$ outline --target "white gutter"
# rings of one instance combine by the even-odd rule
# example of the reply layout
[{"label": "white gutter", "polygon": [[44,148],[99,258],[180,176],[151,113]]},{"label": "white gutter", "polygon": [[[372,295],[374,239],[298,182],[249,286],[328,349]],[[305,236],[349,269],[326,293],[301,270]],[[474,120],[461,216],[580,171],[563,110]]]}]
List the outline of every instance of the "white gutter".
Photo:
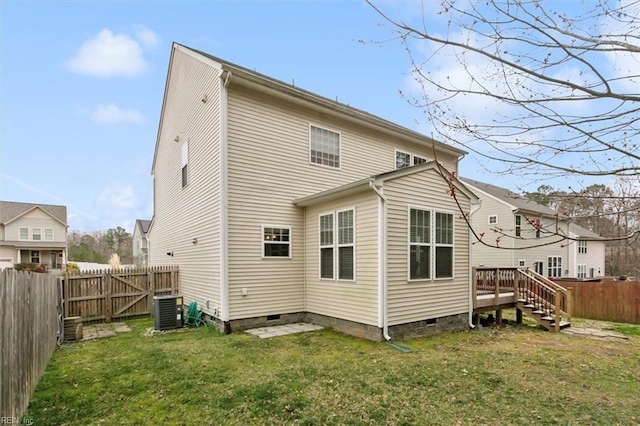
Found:
[{"label": "white gutter", "polygon": [[[475,329],[475,325],[473,323],[473,303],[476,296],[473,292],[473,240],[474,236],[472,232],[469,232],[469,298],[469,305],[468,320],[468,324],[471,329]],[[471,225],[472,222],[472,218],[474,214],[480,209],[481,205],[479,203],[475,205],[472,205],[468,220]]]},{"label": "white gutter", "polygon": [[387,208],[387,200],[380,189],[376,185],[374,179],[369,182],[370,188],[379,196],[378,221],[378,261],[379,309],[383,331],[383,337],[388,341],[392,340],[388,333],[388,308],[387,269]]},{"label": "white gutter", "polygon": [[225,77],[221,89],[220,110],[222,123],[221,128],[221,144],[220,184],[221,188],[220,195],[220,284],[221,302],[220,311],[221,319],[224,324],[224,333],[228,332],[228,326],[230,317],[229,306],[228,255],[228,164],[227,99],[227,89],[231,76],[231,72],[226,70],[226,75],[221,74],[221,78]]}]

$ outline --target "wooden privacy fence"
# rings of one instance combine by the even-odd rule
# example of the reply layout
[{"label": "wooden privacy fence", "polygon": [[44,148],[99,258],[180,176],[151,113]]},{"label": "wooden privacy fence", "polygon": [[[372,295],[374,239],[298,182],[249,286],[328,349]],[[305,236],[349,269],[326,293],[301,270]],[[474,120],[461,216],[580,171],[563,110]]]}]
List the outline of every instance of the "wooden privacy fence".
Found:
[{"label": "wooden privacy fence", "polygon": [[83,322],[94,321],[102,321],[109,322],[116,319],[121,319],[151,314],[153,307],[153,296],[174,294],[178,293],[178,266],[159,266],[154,267],[96,271],[88,271],[64,276],[63,286],[63,305],[65,318],[80,316]]},{"label": "wooden privacy fence", "polygon": [[0,343],[0,424],[3,419],[17,421],[25,410],[38,382],[56,346],[58,307],[58,281],[54,275],[16,271],[12,269],[6,269],[0,273]]},{"label": "wooden privacy fence", "polygon": [[562,281],[563,286],[573,288],[574,310],[574,316],[584,318],[626,323],[640,324],[640,282],[621,281],[609,282],[568,282]]}]

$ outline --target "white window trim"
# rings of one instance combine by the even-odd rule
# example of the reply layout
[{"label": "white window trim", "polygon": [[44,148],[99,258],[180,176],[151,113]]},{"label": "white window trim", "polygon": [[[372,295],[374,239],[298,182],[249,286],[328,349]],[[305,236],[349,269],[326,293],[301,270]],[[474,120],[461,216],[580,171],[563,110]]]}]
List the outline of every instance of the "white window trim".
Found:
[{"label": "white window trim", "polygon": [[526,260],[520,259],[518,261],[518,267],[525,267],[526,265]]},{"label": "white window trim", "polygon": [[[587,265],[585,264],[578,264],[577,267],[577,278],[583,278],[587,278]],[[583,276],[581,277],[580,270],[582,266],[583,268]]]},{"label": "white window trim", "polygon": [[[455,220],[456,216],[454,212],[445,210],[437,209],[433,209],[433,229],[433,245],[434,249],[433,256],[433,275],[435,281],[450,280],[455,279],[455,267],[456,263],[455,254],[455,239],[456,231]],[[437,213],[446,214],[452,216],[452,243],[450,244],[437,243],[435,238],[435,234],[436,230],[435,225],[436,215]],[[452,273],[451,277],[444,277],[436,278],[436,247],[452,247]]]},{"label": "white window trim", "polygon": [[[42,264],[42,254],[40,250],[30,250],[30,262],[28,263],[35,263]],[[34,255],[32,254],[37,252],[38,254],[37,253],[38,262],[33,262]]]},{"label": "white window trim", "polygon": [[577,243],[578,249],[578,254],[587,254],[588,252],[588,245],[586,240],[578,240],[578,245]]},{"label": "white window trim", "polygon": [[[31,236],[30,231],[28,227],[19,227],[18,232],[18,239],[22,241],[26,241],[29,240],[30,234]],[[26,238],[22,238],[21,235],[21,231],[22,229],[26,229],[27,231],[27,236]]]},{"label": "white window trim", "polygon": [[[54,241],[55,239],[54,229],[52,228],[45,228],[44,231],[44,241]],[[46,239],[46,235],[48,230],[52,231],[51,232],[51,239],[49,240]]]},{"label": "white window trim", "polygon": [[[314,123],[309,123],[308,130],[308,164],[311,165],[326,168],[330,170],[341,170],[343,162],[342,149],[342,136],[341,132],[325,126]],[[315,163],[311,161],[311,128],[314,127],[324,130],[330,131],[334,133],[338,134],[339,146],[339,156],[340,158],[338,167],[329,166],[329,165]]]},{"label": "white window trim", "polygon": [[415,158],[419,158],[425,160],[425,162],[433,161],[429,159],[429,158],[422,155],[417,155],[407,150],[402,149],[394,148],[394,154],[393,158],[394,164],[394,170],[398,170],[397,163],[397,154],[400,153],[404,154],[409,155],[409,167],[415,166]]},{"label": "white window trim", "polygon": [[[497,225],[498,223],[498,215],[489,215],[488,218],[488,224],[493,225]],[[492,220],[490,219],[495,218],[495,222],[490,221]]]},{"label": "white window trim", "polygon": [[[563,269],[562,270],[563,264],[563,260],[562,256],[548,256],[547,259],[546,269],[547,271],[547,277],[550,277],[561,278]],[[550,259],[560,259],[559,265],[554,266],[554,267],[549,266],[551,262],[550,263]],[[552,269],[559,272],[559,275],[551,275],[550,270]]]},{"label": "white window trim", "polygon": [[[336,218],[335,211],[327,211],[327,212],[318,213],[318,279],[324,281],[335,281],[337,276],[336,271],[336,264],[335,259],[336,255],[335,244],[336,246],[335,231],[335,226]],[[333,248],[333,264],[332,277],[328,278],[322,277],[322,248]],[[332,215],[332,222],[334,226],[332,230],[333,236],[331,245],[322,245],[322,239],[321,234],[322,230],[321,223],[321,217],[331,215]]]},{"label": "white window trim", "polygon": [[[261,255],[262,259],[266,259],[270,260],[275,259],[292,259],[292,231],[291,226],[287,225],[279,225],[263,224],[261,227]],[[289,255],[285,257],[286,256],[265,256],[265,249],[264,251],[265,246],[264,233],[265,228],[289,229],[289,239],[288,243],[289,247]],[[288,242],[278,242],[278,244],[283,244]]]},{"label": "white window trim", "polygon": [[[407,282],[419,282],[436,281],[451,280],[455,279],[455,255],[456,251],[455,247],[456,225],[455,214],[451,211],[411,204],[407,206],[407,228],[406,232],[407,238],[407,264],[406,268],[407,274]],[[410,262],[411,250],[411,245],[430,246],[430,251],[431,255],[429,260],[430,264],[430,271],[429,278],[411,279],[411,266]],[[430,212],[430,243],[411,243],[411,215],[410,213],[412,209],[424,210]],[[435,221],[436,213],[452,215],[453,219],[452,225],[453,239],[453,244],[448,244],[436,243],[435,236]],[[452,277],[442,277],[436,278],[436,247],[452,247]]]},{"label": "white window trim", "polygon": [[[354,206],[318,213],[318,279],[324,281],[347,282],[357,282],[357,231],[356,227],[357,219],[357,211],[355,206]],[[338,244],[338,213],[353,210],[353,244]],[[339,279],[339,247],[347,247],[353,245],[353,279]],[[321,245],[321,216],[333,215],[333,231],[332,245]],[[333,248],[333,270],[332,278],[323,278],[321,273],[322,271],[322,248]]]},{"label": "white window trim", "polygon": [[[351,282],[355,282],[357,278],[356,268],[357,264],[356,257],[357,259],[356,232],[356,225],[357,219],[355,206],[353,207],[343,208],[336,210],[334,217],[335,221],[334,228],[334,243],[335,247],[334,251],[335,261],[334,265],[336,270],[334,276],[337,281]],[[353,244],[339,244],[338,231],[338,214],[346,211],[353,211]],[[339,276],[340,268],[339,248],[353,246],[353,279],[341,279]]]}]

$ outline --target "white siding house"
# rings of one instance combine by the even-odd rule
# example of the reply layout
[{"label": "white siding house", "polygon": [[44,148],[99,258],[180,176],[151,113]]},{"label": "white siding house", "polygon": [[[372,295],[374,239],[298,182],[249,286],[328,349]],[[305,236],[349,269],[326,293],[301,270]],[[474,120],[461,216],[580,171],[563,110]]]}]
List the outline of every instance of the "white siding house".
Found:
[{"label": "white siding house", "polygon": [[[416,334],[410,324],[427,321],[437,329],[437,321],[465,328],[469,310],[469,229],[459,222],[460,211],[448,190],[455,185],[467,213],[476,197],[452,177],[464,152],[374,116],[178,44],[173,44],[152,171],[154,182],[154,215],[149,231],[149,264],[176,264],[180,266],[180,289],[186,302],[197,301],[200,308],[228,330],[256,325],[312,320],[378,341],[389,331],[397,336]],[[428,219],[431,240],[414,247],[409,241],[411,205],[416,207],[423,222]],[[412,246],[434,268],[414,280],[409,278]],[[446,242],[435,242],[435,228]],[[436,277],[436,258],[440,269],[442,276]]]},{"label": "white siding house", "polygon": [[65,206],[2,201],[0,201],[0,270],[18,263],[31,263],[44,265],[48,269],[62,269],[66,266],[67,246],[67,212]]},{"label": "white siding house", "polygon": [[140,266],[148,266],[148,238],[147,234],[151,221],[147,220],[137,219],[134,226],[133,237],[133,256],[134,264]]},{"label": "white siding house", "polygon": [[596,234],[571,222],[569,218],[558,213],[552,209],[521,196],[507,189],[465,178],[460,178],[481,200],[481,206],[472,219],[472,226],[474,234],[472,246],[472,266],[497,267],[527,267],[543,275],[550,277],[590,278],[603,276],[605,254],[603,238]]}]

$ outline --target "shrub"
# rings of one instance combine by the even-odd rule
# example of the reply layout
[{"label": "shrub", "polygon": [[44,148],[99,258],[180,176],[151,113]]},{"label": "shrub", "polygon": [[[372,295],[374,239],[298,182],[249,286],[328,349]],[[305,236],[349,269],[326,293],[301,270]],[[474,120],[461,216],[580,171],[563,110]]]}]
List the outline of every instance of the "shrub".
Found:
[{"label": "shrub", "polygon": [[47,272],[47,270],[46,265],[45,265],[38,263],[34,263],[25,262],[21,263],[18,263],[14,265],[14,269],[18,271],[33,272],[39,273],[43,273]]}]

